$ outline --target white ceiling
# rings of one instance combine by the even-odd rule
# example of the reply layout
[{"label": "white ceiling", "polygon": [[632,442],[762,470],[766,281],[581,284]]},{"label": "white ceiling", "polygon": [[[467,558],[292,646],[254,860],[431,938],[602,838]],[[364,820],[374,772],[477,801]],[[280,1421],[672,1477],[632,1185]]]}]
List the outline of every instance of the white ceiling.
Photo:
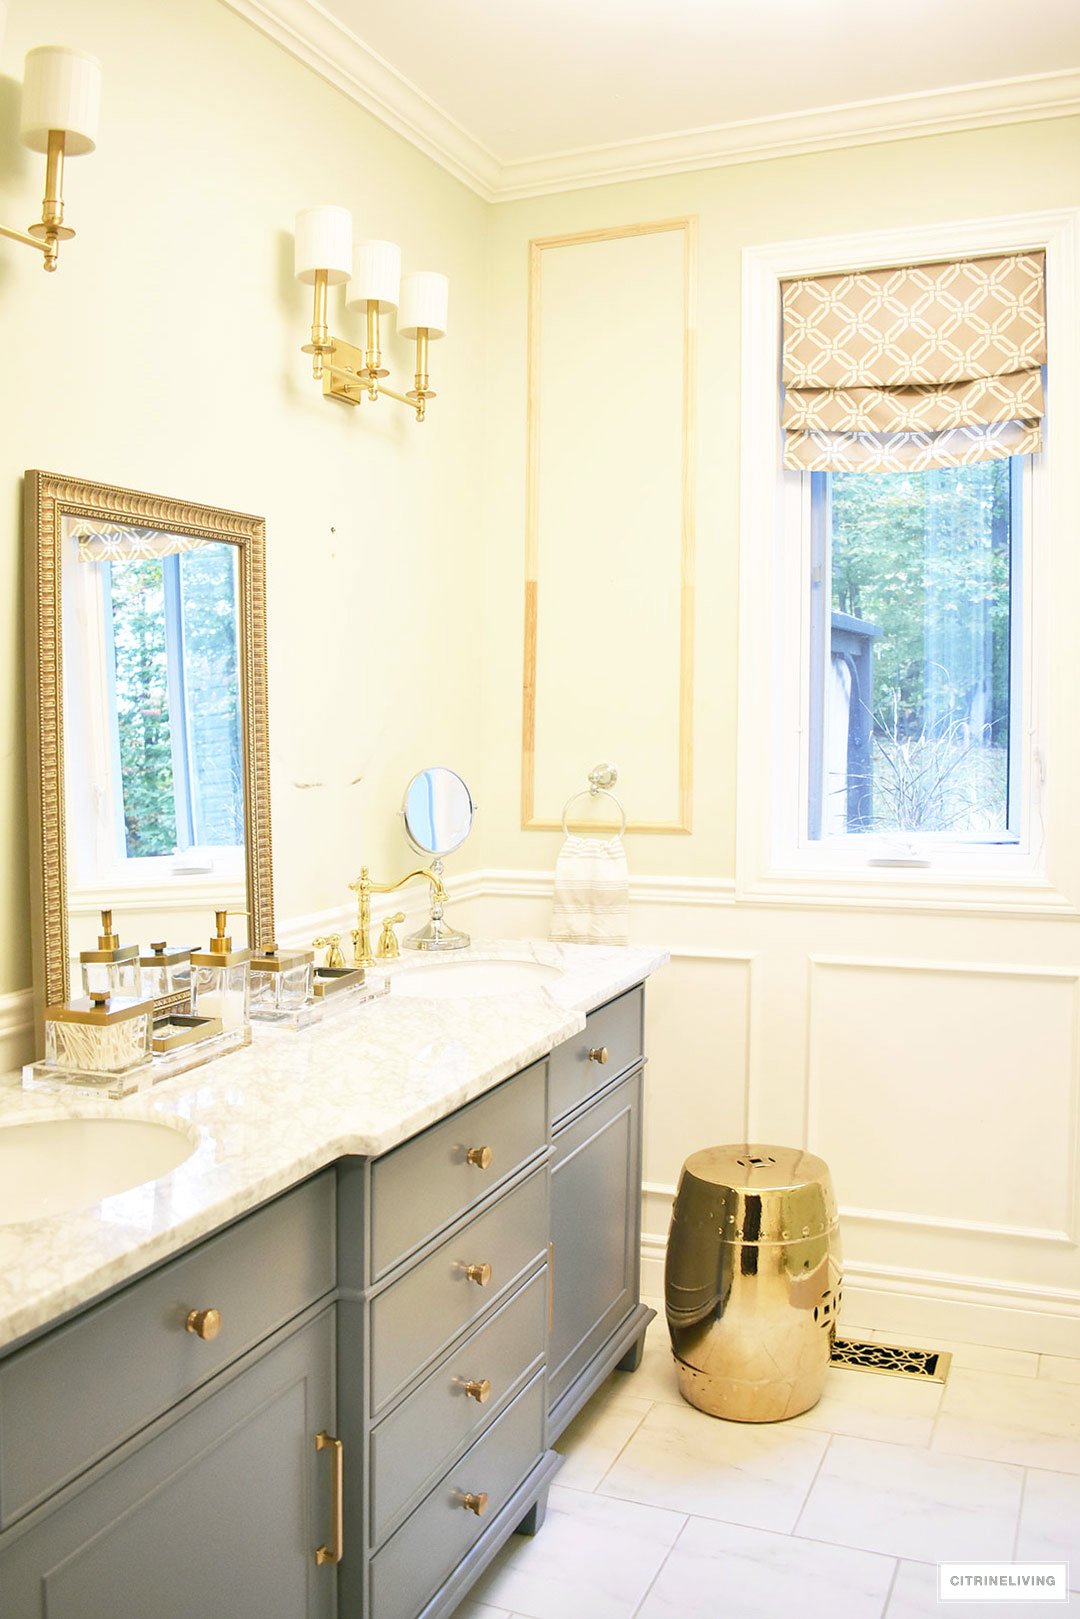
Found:
[{"label": "white ceiling", "polygon": [[492,195],[516,195],[790,150],[1080,110],[1080,0],[749,0],[427,0],[225,0],[427,149],[480,190]]}]

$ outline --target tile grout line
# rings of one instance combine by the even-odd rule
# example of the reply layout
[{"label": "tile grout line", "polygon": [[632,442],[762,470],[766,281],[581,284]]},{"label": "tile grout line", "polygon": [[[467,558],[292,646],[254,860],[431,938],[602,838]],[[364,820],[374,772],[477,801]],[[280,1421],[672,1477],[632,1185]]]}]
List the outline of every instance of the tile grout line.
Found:
[{"label": "tile grout line", "polygon": [[645,1420],[659,1402],[653,1401],[649,1405],[647,1410],[643,1412],[634,1427],[592,1489],[591,1493],[599,1493],[602,1485],[629,1445],[636,1436]]},{"label": "tile grout line", "polygon": [[680,1529],[638,1602],[632,1610],[629,1619],[635,1619],[648,1599],[668,1562],[679,1543],[691,1519],[692,1514],[686,1514]]},{"label": "tile grout line", "polygon": [[1017,1558],[1022,1525],[1022,1521],[1029,1473],[1029,1468],[1025,1466],[1022,1473],[1021,1488],[1018,1506],[1015,1531],[1012,1546],[1012,1559],[1015,1563]]},{"label": "tile grout line", "polygon": [[787,1533],[791,1536],[797,1535],[799,1523],[807,1505],[811,1493],[819,1477],[826,1458],[830,1449],[834,1435],[829,1433],[828,1438],[794,1521]]},{"label": "tile grout line", "polygon": [[901,1559],[896,1556],[892,1576],[881,1612],[880,1619],[887,1619],[888,1612],[898,1580]]}]

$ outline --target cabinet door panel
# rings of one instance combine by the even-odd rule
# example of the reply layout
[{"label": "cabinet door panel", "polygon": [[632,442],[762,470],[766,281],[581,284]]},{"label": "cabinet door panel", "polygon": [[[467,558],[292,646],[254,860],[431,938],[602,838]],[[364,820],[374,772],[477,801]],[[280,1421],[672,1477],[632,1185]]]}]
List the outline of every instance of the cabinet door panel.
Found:
[{"label": "cabinet door panel", "polygon": [[56,1509],[0,1541],[0,1619],[116,1619],[119,1614],[143,1619],[189,1619],[193,1612],[233,1619],[331,1619],[335,1611],[335,1569],[315,1565],[314,1548],[329,1534],[329,1460],[315,1451],[314,1434],[333,1423],[332,1369],[333,1309],[322,1314]]},{"label": "cabinet door panel", "polygon": [[638,1295],[637,1212],[639,1192],[641,1070],[637,1071],[580,1115],[556,1137],[551,1186],[551,1219],[553,1258],[553,1316],[549,1347],[549,1399],[553,1403],[632,1309]]},{"label": "cabinet door panel", "polygon": [[[207,1240],[0,1363],[0,1419],[5,1439],[0,1451],[0,1527],[44,1501],[334,1288],[334,1176],[324,1173]],[[207,1342],[184,1329],[189,1309],[219,1307],[222,1318],[220,1335]],[[65,1421],[56,1421],[56,1400],[61,1392],[72,1401]]]}]

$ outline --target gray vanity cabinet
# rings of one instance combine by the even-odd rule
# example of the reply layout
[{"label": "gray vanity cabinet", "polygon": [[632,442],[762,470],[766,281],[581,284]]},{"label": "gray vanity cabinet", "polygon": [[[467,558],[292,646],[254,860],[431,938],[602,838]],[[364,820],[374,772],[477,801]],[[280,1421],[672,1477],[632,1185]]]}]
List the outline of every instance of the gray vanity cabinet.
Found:
[{"label": "gray vanity cabinet", "polygon": [[[0,1619],[337,1619],[449,1619],[507,1537],[540,1528],[549,1484],[561,1462],[550,1443],[616,1365],[632,1366],[652,1312],[639,1303],[643,990],[639,986],[592,1012],[585,1033],[377,1159],[346,1158],[0,1359]],[[344,1448],[315,1446],[324,1431]]]},{"label": "gray vanity cabinet", "polygon": [[[316,1565],[312,1550],[330,1531],[331,1505],[327,1457],[315,1451],[314,1434],[334,1428],[333,1351],[334,1306],[328,1306],[236,1371],[215,1380],[214,1391],[196,1396],[107,1464],[5,1534],[0,1542],[0,1616],[4,1619],[190,1619],[193,1612],[219,1619],[333,1619],[336,1611],[336,1570]],[[71,1421],[78,1422],[79,1390],[57,1391],[71,1404]]]},{"label": "gray vanity cabinet", "polygon": [[639,986],[591,1013],[584,1033],[551,1054],[552,1143],[551,1201],[552,1316],[548,1350],[549,1438],[553,1441],[615,1367],[631,1370],[639,1363],[644,1332],[655,1312],[640,1303],[640,1203],[642,1174],[643,1040],[643,989]]},{"label": "gray vanity cabinet", "polygon": [[561,1463],[546,1440],[546,1347],[549,1311],[549,1143],[547,1062],[538,1062],[375,1161],[346,1159],[339,1167],[338,1234],[339,1274],[338,1379],[341,1433],[346,1446],[345,1557],[340,1570],[340,1611],[350,1619],[442,1619],[457,1607],[478,1575],[513,1531],[538,1527],[550,1479]]}]

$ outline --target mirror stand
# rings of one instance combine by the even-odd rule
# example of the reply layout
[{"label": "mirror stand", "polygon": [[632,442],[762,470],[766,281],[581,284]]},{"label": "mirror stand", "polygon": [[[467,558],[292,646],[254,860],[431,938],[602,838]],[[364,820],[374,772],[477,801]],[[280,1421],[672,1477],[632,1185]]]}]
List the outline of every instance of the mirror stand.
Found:
[{"label": "mirror stand", "polygon": [[430,885],[430,918],[426,925],[403,941],[405,948],[430,951],[443,951],[467,948],[472,943],[469,935],[450,926],[444,919],[444,906],[445,890],[441,887],[444,863],[440,857],[432,861],[430,869],[439,881]]},{"label": "mirror stand", "polygon": [[467,948],[471,942],[469,935],[450,926],[445,920],[446,891],[443,883],[444,857],[461,847],[470,833],[475,810],[471,794],[462,778],[454,771],[440,765],[422,770],[413,776],[406,788],[401,811],[406,838],[415,850],[430,859],[430,916],[427,925],[403,941],[409,950],[446,951]]}]

